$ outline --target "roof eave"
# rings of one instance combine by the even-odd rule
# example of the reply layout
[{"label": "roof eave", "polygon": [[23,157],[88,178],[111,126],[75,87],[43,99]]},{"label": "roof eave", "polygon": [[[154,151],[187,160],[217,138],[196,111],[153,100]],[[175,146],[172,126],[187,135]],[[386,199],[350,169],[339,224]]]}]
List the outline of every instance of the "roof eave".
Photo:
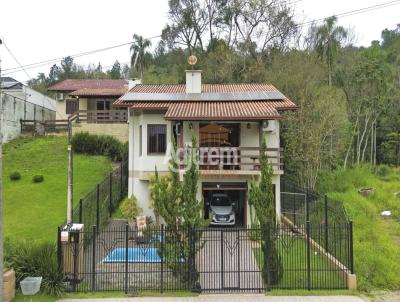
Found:
[{"label": "roof eave", "polygon": [[274,116],[254,117],[203,117],[181,117],[177,116],[171,117],[163,117],[167,120],[174,121],[183,121],[181,120],[188,121],[253,121],[274,120],[279,120],[283,118],[282,116]]}]

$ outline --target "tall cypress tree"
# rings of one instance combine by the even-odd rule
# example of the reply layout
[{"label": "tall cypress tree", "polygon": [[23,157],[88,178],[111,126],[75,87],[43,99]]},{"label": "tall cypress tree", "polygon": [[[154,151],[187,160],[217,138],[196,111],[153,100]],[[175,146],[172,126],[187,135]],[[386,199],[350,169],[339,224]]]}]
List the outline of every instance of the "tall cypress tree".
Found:
[{"label": "tall cypress tree", "polygon": [[271,164],[268,161],[266,141],[266,135],[263,133],[259,159],[260,163],[260,177],[258,181],[253,178],[250,185],[249,200],[250,206],[254,208],[256,221],[261,226],[262,240],[262,248],[264,259],[263,276],[271,285],[276,284],[282,279],[282,267],[281,258],[277,246],[277,236],[278,229],[276,223],[275,198],[273,190],[272,179],[273,172]]}]

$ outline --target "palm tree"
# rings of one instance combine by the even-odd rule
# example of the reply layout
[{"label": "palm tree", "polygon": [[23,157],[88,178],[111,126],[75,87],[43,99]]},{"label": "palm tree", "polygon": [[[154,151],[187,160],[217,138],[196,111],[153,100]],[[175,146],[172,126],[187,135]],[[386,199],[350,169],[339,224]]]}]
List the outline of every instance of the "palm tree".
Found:
[{"label": "palm tree", "polygon": [[151,45],[151,41],[147,39],[145,39],[141,36],[134,33],[133,38],[134,42],[132,44],[130,48],[131,53],[132,51],[131,64],[132,68],[136,68],[140,73],[141,78],[143,78],[143,72],[145,64],[145,59],[148,54],[148,52],[146,52],[146,48],[150,47]]},{"label": "palm tree", "polygon": [[335,61],[337,54],[338,50],[340,47],[341,41],[347,37],[347,31],[341,26],[336,26],[337,18],[336,16],[331,16],[333,17],[326,18],[324,24],[315,28],[315,48],[322,61],[323,60],[326,60],[327,65],[328,69],[328,83],[330,87],[332,84],[332,73],[333,65]]}]

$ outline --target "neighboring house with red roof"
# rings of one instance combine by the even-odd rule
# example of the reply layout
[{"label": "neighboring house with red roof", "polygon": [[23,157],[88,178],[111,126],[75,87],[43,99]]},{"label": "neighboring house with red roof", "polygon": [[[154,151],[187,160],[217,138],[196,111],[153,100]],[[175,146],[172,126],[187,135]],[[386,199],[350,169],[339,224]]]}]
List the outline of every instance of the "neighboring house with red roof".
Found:
[{"label": "neighboring house with red roof", "polygon": [[[114,103],[115,107],[128,108],[129,138],[129,196],[135,195],[145,215],[154,215],[151,205],[149,189],[149,181],[156,168],[160,175],[168,174],[168,162],[172,148],[171,142],[176,139],[178,150],[177,158],[179,170],[183,173],[185,166],[184,157],[191,149],[192,135],[196,136],[199,147],[199,162],[200,176],[198,198],[204,200],[204,211],[206,218],[213,214],[213,224],[228,225],[251,223],[250,210],[248,203],[248,191],[251,178],[260,176],[259,154],[262,134],[266,132],[267,142],[267,152],[273,168],[273,180],[276,202],[276,212],[280,217],[280,177],[283,173],[283,164],[281,158],[280,135],[279,125],[283,111],[297,109],[296,105],[272,85],[266,84],[201,84],[201,71],[189,70],[186,74],[186,84],[157,85],[137,84]],[[228,214],[224,212],[215,204],[219,202],[234,204]]]},{"label": "neighboring house with red roof", "polygon": [[128,129],[127,124],[127,110],[120,107],[117,108],[113,106],[113,102],[124,94],[137,83],[134,81],[122,79],[117,80],[105,79],[67,79],[49,87],[48,90],[56,93],[57,104],[57,119],[67,119],[72,115],[76,115],[79,123],[74,124],[74,131],[87,131],[91,133],[106,134],[110,134],[124,141],[128,140],[127,133]]}]

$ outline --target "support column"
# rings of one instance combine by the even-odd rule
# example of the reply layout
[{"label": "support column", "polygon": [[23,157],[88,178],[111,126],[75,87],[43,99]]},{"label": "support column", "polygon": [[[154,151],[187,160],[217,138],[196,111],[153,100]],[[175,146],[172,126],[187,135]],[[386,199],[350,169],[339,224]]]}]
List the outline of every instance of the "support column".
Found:
[{"label": "support column", "polygon": [[280,179],[280,175],[273,175],[272,180],[272,182],[275,188],[275,205],[276,219],[277,223],[280,223],[281,219],[281,198]]},{"label": "support column", "polygon": [[134,193],[134,180],[133,176],[134,166],[134,120],[133,111],[132,109],[128,109],[128,130],[129,128],[128,137],[129,150],[128,171],[128,195],[129,197],[133,195]]}]

